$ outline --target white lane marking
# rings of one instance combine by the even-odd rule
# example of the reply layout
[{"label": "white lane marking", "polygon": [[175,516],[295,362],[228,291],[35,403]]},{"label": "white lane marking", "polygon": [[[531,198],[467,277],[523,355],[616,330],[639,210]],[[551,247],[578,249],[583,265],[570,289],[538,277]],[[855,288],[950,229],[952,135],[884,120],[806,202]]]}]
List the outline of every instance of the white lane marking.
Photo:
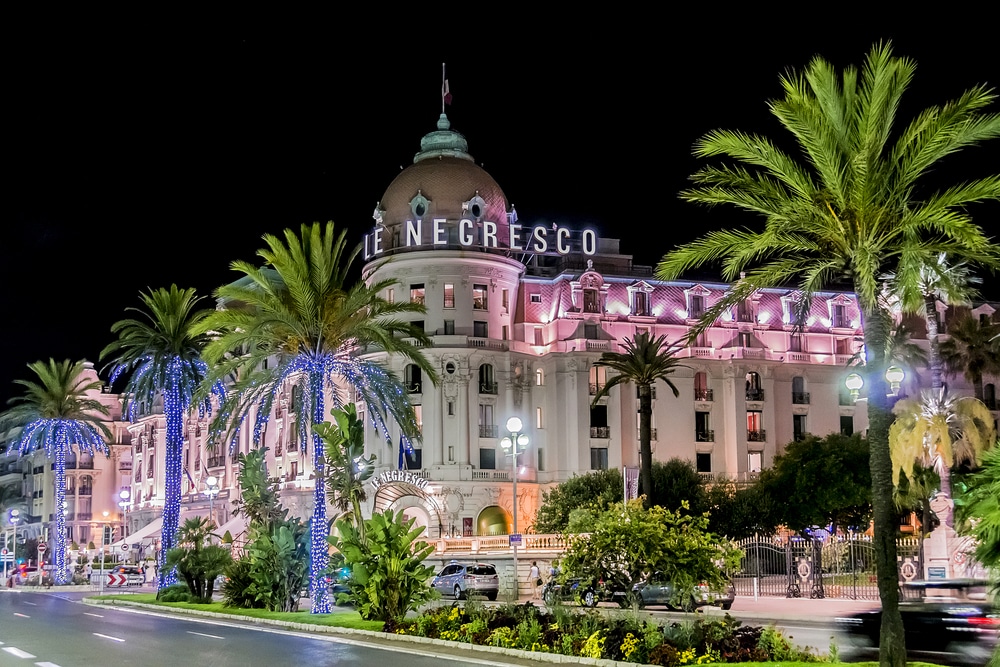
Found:
[{"label": "white lane marking", "polygon": [[126,640],[123,638],[119,638],[99,633],[92,633],[98,637],[107,639],[121,643],[122,643]]},{"label": "white lane marking", "polygon": [[24,605],[25,604],[33,606],[37,606],[37,603],[32,602],[24,601]]},{"label": "white lane marking", "polygon": [[60,666],[54,663],[48,662],[38,662],[34,664],[37,666],[35,667],[60,667]]},{"label": "white lane marking", "polygon": [[18,612],[14,612],[14,616],[19,617],[26,618],[30,618],[30,616],[23,614],[22,614]]},{"label": "white lane marking", "polygon": [[105,617],[104,616],[99,614],[84,612],[85,615],[101,618]]},{"label": "white lane marking", "polygon": [[191,634],[209,638],[218,639],[222,640],[225,637],[220,636],[202,633],[198,632],[188,631],[189,634]]},{"label": "white lane marking", "polygon": [[1,650],[9,653],[14,656],[20,658],[24,658],[29,659],[37,657],[32,654],[26,652],[15,647],[6,647]]}]

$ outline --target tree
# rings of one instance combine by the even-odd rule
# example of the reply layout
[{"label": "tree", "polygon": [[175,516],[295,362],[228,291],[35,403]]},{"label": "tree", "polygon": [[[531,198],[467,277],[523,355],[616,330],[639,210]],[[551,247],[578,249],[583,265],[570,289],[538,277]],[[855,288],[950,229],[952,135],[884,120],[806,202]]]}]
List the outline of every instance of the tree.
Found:
[{"label": "tree", "polygon": [[821,438],[813,435],[788,444],[782,454],[776,457],[773,466],[762,471],[758,483],[764,493],[772,499],[777,509],[776,519],[791,529],[801,531],[813,526],[848,528],[868,525],[871,513],[871,497],[872,489],[869,465],[869,444],[858,434],[851,435],[831,434]]},{"label": "tree", "polygon": [[325,466],[327,490],[334,496],[337,508],[342,512],[351,511],[354,523],[363,542],[365,535],[361,505],[367,498],[364,485],[372,476],[374,472],[375,455],[365,458],[364,425],[358,418],[355,406],[351,404],[331,411],[335,423],[325,422],[314,427],[315,431],[324,441],[326,456]]},{"label": "tree", "polygon": [[389,354],[399,354],[421,367],[433,383],[437,375],[420,348],[431,343],[424,330],[398,318],[401,314],[425,312],[422,303],[390,302],[379,296],[395,283],[390,280],[349,285],[346,276],[361,247],[346,250],[346,230],[335,235],[333,222],[302,227],[299,237],[290,229],[284,231],[284,241],[270,234],[263,237],[267,247],[257,251],[266,264],[262,268],[243,261],[234,261],[231,268],[244,274],[240,280],[217,289],[216,294],[226,306],[207,317],[201,330],[217,332],[205,351],[206,360],[215,365],[211,379],[237,378],[223,407],[209,428],[230,444],[248,417],[254,413],[253,440],[258,442],[261,430],[272,414],[277,397],[285,387],[301,387],[302,400],[291,406],[304,447],[312,434],[312,455],[316,478],[313,502],[310,586],[313,613],[329,613],[330,603],[325,575],[328,565],[326,526],[325,442],[313,428],[324,421],[327,390],[336,408],[348,403],[348,398],[334,383],[338,380],[353,388],[356,400],[364,402],[379,434],[388,435],[386,420],[392,418],[411,441],[419,438],[419,428],[403,382],[381,365],[358,355],[369,348]]},{"label": "tree", "polygon": [[327,542],[341,553],[351,570],[350,594],[342,596],[353,599],[362,618],[392,623],[402,620],[405,616],[436,596],[436,592],[426,583],[435,570],[422,562],[434,552],[434,547],[419,539],[424,527],[414,528],[415,518],[406,519],[402,510],[396,514],[391,509],[376,513],[366,523],[365,538],[351,521],[340,520],[336,523],[334,534],[327,537]]},{"label": "tree", "polygon": [[709,519],[709,528],[714,534],[733,540],[739,540],[757,535],[772,534],[781,523],[780,510],[785,504],[784,498],[773,498],[759,482],[748,486],[738,485],[730,480],[720,479],[710,483],[706,489]]},{"label": "tree", "polygon": [[879,44],[871,49],[861,70],[848,66],[840,77],[832,64],[817,56],[804,71],[787,73],[781,80],[785,97],[768,103],[771,111],[794,137],[806,160],[801,164],[767,138],[736,131],[712,131],[695,144],[697,158],[729,157],[738,165],[706,166],[691,176],[695,186],[681,193],[683,200],[708,205],[728,204],[765,217],[764,232],[747,229],[714,231],[667,254],[658,266],[657,277],[675,280],[687,270],[708,263],[721,263],[724,278],[734,282],[733,288],[707,311],[699,326],[708,327],[723,313],[761,288],[795,286],[802,294],[797,321],[802,321],[814,293],[845,279],[856,295],[864,324],[877,578],[883,610],[879,657],[883,666],[903,667],[906,648],[898,605],[898,583],[888,430],[891,420],[884,375],[889,318],[882,288],[883,277],[892,273],[901,285],[916,285],[921,267],[942,252],[978,265],[997,266],[996,251],[965,209],[971,203],[1000,198],[1000,174],[934,192],[925,191],[924,180],[936,163],[963,148],[1000,136],[1000,116],[981,113],[995,98],[988,89],[976,86],[945,106],[927,108],[905,127],[895,128],[900,102],[915,73],[912,60],[893,56],[890,44]]},{"label": "tree", "polygon": [[165,560],[166,567],[172,570],[176,569],[187,585],[189,592],[196,602],[210,602],[213,596],[215,580],[221,575],[233,560],[229,550],[211,542],[212,532],[216,527],[214,521],[199,516],[186,519],[183,525],[178,531],[177,546],[171,549]]},{"label": "tree", "polygon": [[[900,472],[912,481],[916,479],[914,469],[917,464],[932,467],[939,477],[941,493],[952,503],[951,468],[959,462],[979,463],[983,454],[996,440],[996,431],[993,418],[988,408],[977,398],[951,396],[944,387],[937,390],[924,390],[919,399],[902,399],[892,408],[896,418],[889,431],[889,442],[893,467],[893,482],[898,486]],[[953,527],[953,517],[950,508],[942,519],[948,527]]]},{"label": "tree", "polygon": [[983,374],[1000,372],[1000,350],[998,350],[996,337],[1000,334],[1000,326],[993,324],[984,324],[972,316],[966,316],[956,320],[948,329],[949,337],[941,346],[941,354],[948,371],[953,374],[961,372],[973,386],[975,398],[981,401],[985,399],[983,381]]},{"label": "tree", "polygon": [[641,485],[640,494],[645,496],[645,504],[648,509],[652,502],[652,451],[651,447],[652,399],[652,388],[657,379],[665,382],[675,397],[679,396],[679,391],[670,378],[674,371],[685,366],[674,356],[684,346],[680,344],[667,345],[666,334],[653,339],[649,333],[639,333],[632,339],[626,338],[624,342],[625,352],[605,352],[594,365],[612,369],[615,373],[604,386],[600,387],[593,398],[593,405],[608,394],[612,388],[620,384],[635,383],[638,389],[639,405],[640,478]]},{"label": "tree", "polygon": [[[208,366],[201,356],[208,339],[208,334],[195,330],[210,311],[198,308],[200,301],[193,288],[181,289],[173,283],[169,289],[162,288],[139,294],[145,309],[128,307],[125,311],[138,313],[140,318],[128,318],[114,323],[110,329],[118,337],[100,353],[102,359],[108,358],[112,384],[125,373],[129,378],[123,392],[125,396],[124,412],[130,421],[134,421],[151,407],[158,398],[162,397],[165,422],[164,506],[158,569],[158,587],[163,588],[177,579],[172,568],[165,567],[166,556],[175,545],[180,513],[184,439],[183,419],[195,406],[202,415],[212,410],[208,396],[198,401],[194,394],[208,374]],[[211,392],[221,397],[224,393],[221,383],[213,383]]]},{"label": "tree", "polygon": [[[1000,573],[1000,446],[993,448],[984,455],[981,469],[970,477],[968,490],[965,496],[960,516],[968,521],[970,533],[976,543],[975,559],[991,572]],[[994,581],[1000,588],[1000,577]]]},{"label": "tree", "polygon": [[87,377],[83,361],[73,362],[67,360],[60,362],[50,359],[47,363],[40,361],[28,364],[28,368],[36,374],[38,381],[14,380],[25,389],[25,394],[8,400],[10,407],[0,415],[0,434],[6,434],[8,453],[16,450],[21,457],[41,449],[52,462],[55,487],[55,527],[53,555],[54,579],[57,584],[71,583],[72,576],[66,558],[67,536],[65,515],[61,508],[66,507],[66,457],[75,449],[92,455],[98,452],[108,455],[108,441],[112,435],[101,419],[110,415],[108,410],[98,399],[87,397],[90,392],[100,393],[101,381]]},{"label": "tree", "polygon": [[675,585],[677,600],[692,594],[696,585],[704,581],[712,588],[720,588],[725,585],[724,571],[738,566],[741,554],[726,541],[718,539],[708,531],[707,515],[695,516],[656,507],[645,509],[640,499],[618,504],[598,516],[589,535],[572,541],[561,560],[561,578],[579,577],[587,581],[603,580],[611,590],[631,592],[634,585],[654,572],[661,572]]}]

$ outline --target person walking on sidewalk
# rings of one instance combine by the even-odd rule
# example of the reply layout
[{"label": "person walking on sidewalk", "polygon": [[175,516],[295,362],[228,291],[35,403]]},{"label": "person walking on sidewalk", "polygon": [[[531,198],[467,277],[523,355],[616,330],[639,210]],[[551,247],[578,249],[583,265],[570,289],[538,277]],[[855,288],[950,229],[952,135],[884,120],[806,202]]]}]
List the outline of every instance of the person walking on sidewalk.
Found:
[{"label": "person walking on sidewalk", "polygon": [[529,572],[529,581],[532,587],[533,594],[531,599],[540,599],[540,593],[542,582],[539,569],[536,561],[533,561]]}]

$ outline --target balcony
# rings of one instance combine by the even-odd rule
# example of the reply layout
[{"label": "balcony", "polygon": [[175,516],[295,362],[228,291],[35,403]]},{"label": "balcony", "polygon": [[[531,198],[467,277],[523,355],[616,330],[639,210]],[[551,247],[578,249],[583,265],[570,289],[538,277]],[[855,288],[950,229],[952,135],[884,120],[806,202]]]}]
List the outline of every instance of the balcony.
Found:
[{"label": "balcony", "polygon": [[220,455],[218,456],[213,456],[208,458],[207,465],[208,468],[215,468],[224,467],[226,464],[226,455]]},{"label": "balcony", "polygon": [[79,512],[75,514],[76,520],[81,521],[89,521],[93,520],[93,516],[94,516],[92,512]]},{"label": "balcony", "polygon": [[287,452],[291,453],[293,452],[297,452],[299,448],[298,443],[297,441],[290,441],[287,446]]},{"label": "balcony", "polygon": [[510,481],[510,471],[506,470],[480,470],[472,470],[472,479],[475,481]]},{"label": "balcony", "polygon": [[498,438],[499,429],[498,425],[484,425],[480,424],[479,427],[479,438]]},{"label": "balcony", "polygon": [[696,431],[696,442],[714,442],[714,430],[706,430],[702,431]]},{"label": "balcony", "polygon": [[79,461],[77,467],[83,470],[94,470],[94,462],[91,458],[91,460]]},{"label": "balcony", "polygon": [[[657,398],[656,393],[656,386],[651,384],[650,389],[650,398],[654,400]],[[640,399],[639,389],[640,388],[636,387],[636,399]]]},{"label": "balcony", "polygon": [[119,472],[131,472],[133,468],[132,461],[119,461]]},{"label": "balcony", "polygon": [[714,395],[712,389],[702,389],[696,388],[694,391],[694,399],[698,401],[714,401]]},{"label": "balcony", "polygon": [[78,489],[77,495],[82,496],[92,496],[93,492],[92,487],[83,486]]},{"label": "balcony", "polygon": [[759,430],[747,430],[747,442],[766,442],[766,432],[763,428]]},{"label": "balcony", "polygon": [[498,392],[498,383],[494,381],[492,382],[480,382],[479,387],[479,393],[482,394],[496,395]]},{"label": "balcony", "polygon": [[593,396],[597,395],[598,392],[602,390],[605,385],[600,383],[589,383],[589,395]]},{"label": "balcony", "polygon": [[[657,441],[657,428],[650,428],[650,437],[651,441]],[[641,435],[639,430],[637,430],[636,440],[641,440]]]},{"label": "balcony", "polygon": [[153,479],[154,476],[152,467],[150,467],[147,471],[146,478],[149,479]]},{"label": "balcony", "polygon": [[590,438],[597,439],[610,439],[610,427],[606,426],[590,426]]},{"label": "balcony", "polygon": [[792,392],[792,403],[800,405],[808,405],[810,402],[810,396],[809,392]]},{"label": "balcony", "polygon": [[279,457],[283,455],[283,448],[282,444],[279,442],[275,444],[274,452],[274,456]]},{"label": "balcony", "polygon": [[[406,385],[406,389],[408,393],[413,394],[418,394],[422,393],[422,382],[413,382]],[[485,391],[481,393],[486,393]]]},{"label": "balcony", "polygon": [[747,389],[745,393],[745,400],[748,401],[760,402],[764,401],[764,389]]},{"label": "balcony", "polygon": [[793,434],[793,441],[798,442],[804,441],[806,438],[807,434],[803,432],[797,432]]}]

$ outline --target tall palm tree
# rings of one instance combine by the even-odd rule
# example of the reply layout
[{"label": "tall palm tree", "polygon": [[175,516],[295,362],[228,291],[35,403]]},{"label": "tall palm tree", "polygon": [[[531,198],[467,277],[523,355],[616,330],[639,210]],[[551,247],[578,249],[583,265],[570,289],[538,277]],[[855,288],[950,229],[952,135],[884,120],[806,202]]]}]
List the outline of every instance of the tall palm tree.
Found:
[{"label": "tall palm tree", "polygon": [[1000,332],[1000,326],[993,324],[984,324],[970,315],[957,319],[949,328],[949,338],[941,346],[941,354],[946,367],[950,373],[963,373],[967,380],[973,385],[975,398],[984,400],[983,374],[1000,372],[1000,350],[996,338]]},{"label": "tall palm tree", "polygon": [[949,305],[959,305],[967,302],[975,296],[976,291],[971,285],[981,283],[981,279],[972,275],[967,263],[951,261],[945,252],[928,258],[919,269],[916,281],[896,284],[895,277],[890,280],[893,284],[890,288],[896,291],[902,309],[908,312],[921,314],[926,324],[927,338],[929,344],[928,365],[931,375],[931,390],[938,391],[943,387],[943,364],[940,351],[939,334],[939,324],[936,305],[939,300]]},{"label": "tall palm tree", "polygon": [[109,417],[109,411],[98,399],[88,397],[88,393],[101,391],[101,382],[84,376],[84,362],[58,361],[51,359],[47,362],[38,361],[27,365],[36,375],[39,381],[14,380],[25,388],[25,394],[8,400],[11,407],[0,415],[0,433],[8,433],[8,452],[17,451],[22,457],[41,449],[52,462],[55,486],[55,541],[53,552],[54,578],[57,584],[70,583],[72,575],[66,558],[67,540],[65,516],[63,509],[66,498],[66,456],[75,448],[81,452],[92,454],[99,452],[109,454],[108,441],[113,437],[101,417]]},{"label": "tall palm tree", "polygon": [[437,375],[420,348],[431,343],[423,330],[397,317],[402,314],[424,312],[424,306],[412,302],[391,303],[380,296],[394,281],[348,284],[347,275],[361,248],[346,249],[346,230],[335,235],[333,223],[303,225],[299,236],[285,229],[284,240],[269,234],[263,237],[267,247],[256,253],[266,262],[263,268],[239,260],[231,265],[245,277],[217,290],[217,296],[230,306],[207,317],[203,328],[217,335],[206,349],[206,358],[216,365],[212,378],[237,377],[229,399],[213,424],[213,431],[224,434],[230,443],[247,417],[254,413],[253,440],[259,440],[260,430],[272,413],[275,399],[286,385],[303,386],[302,399],[295,407],[301,442],[307,443],[311,433],[316,480],[311,528],[311,613],[327,613],[331,607],[324,574],[327,567],[325,456],[324,442],[311,427],[324,421],[327,390],[336,408],[348,402],[348,396],[334,384],[339,379],[353,389],[356,401],[364,401],[377,430],[388,441],[387,418],[395,421],[410,440],[420,438],[414,412],[401,380],[378,363],[358,357],[355,352],[370,348],[402,355],[420,367],[434,383]]},{"label": "tall palm tree", "polygon": [[697,142],[694,151],[697,158],[728,157],[739,164],[703,167],[692,176],[694,186],[680,194],[687,201],[709,205],[728,204],[765,217],[765,230],[735,229],[712,232],[667,254],[657,268],[658,278],[675,279],[691,268],[718,261],[727,280],[736,281],[729,293],[706,312],[700,326],[709,326],[721,313],[762,287],[796,287],[804,293],[803,305],[816,292],[845,280],[856,293],[864,324],[877,574],[882,607],[880,664],[901,667],[905,664],[905,647],[898,601],[895,533],[888,431],[892,419],[884,376],[890,319],[881,278],[893,273],[900,285],[916,285],[921,267],[941,252],[993,268],[999,263],[990,242],[966,211],[967,204],[1000,198],[1000,174],[934,192],[923,191],[924,178],[937,162],[961,149],[1000,136],[1000,115],[981,113],[995,98],[985,87],[974,87],[944,106],[927,108],[903,128],[895,127],[901,100],[915,73],[915,64],[909,59],[894,57],[889,44],[878,44],[869,53],[861,70],[849,66],[840,75],[830,63],[817,56],[804,70],[781,77],[785,97],[768,103],[771,112],[794,138],[805,159],[800,163],[767,138],[738,131],[712,131]]},{"label": "tall palm tree", "polygon": [[652,461],[651,442],[652,388],[657,379],[665,382],[676,398],[680,392],[669,377],[678,369],[685,367],[675,355],[684,344],[667,344],[665,335],[653,339],[647,331],[636,335],[634,339],[624,339],[624,352],[604,352],[595,365],[612,369],[617,373],[595,393],[592,405],[596,405],[598,400],[608,395],[611,389],[620,384],[633,383],[637,386],[639,401],[640,481],[642,487],[640,493],[644,495],[644,506],[648,509],[652,502]]},{"label": "tall palm tree", "polygon": [[[919,398],[899,400],[892,410],[896,418],[889,431],[889,443],[893,467],[893,483],[898,486],[900,472],[913,481],[915,465],[931,466],[939,476],[941,493],[951,502],[952,498],[950,470],[956,463],[967,462],[979,463],[984,452],[990,448],[996,439],[993,418],[988,408],[978,399],[971,397],[957,397],[950,395],[945,388],[925,390]],[[953,527],[952,511],[948,509],[942,519],[947,526]]]},{"label": "tall palm tree", "polygon": [[[165,442],[164,507],[158,570],[158,588],[177,581],[174,569],[165,567],[167,553],[175,547],[180,513],[183,460],[183,418],[194,408],[204,415],[212,409],[209,398],[195,399],[194,394],[208,374],[208,365],[201,357],[209,336],[195,329],[210,311],[198,307],[202,300],[192,288],[182,289],[173,284],[169,289],[161,288],[139,294],[146,310],[130,307],[125,311],[139,313],[142,317],[125,319],[113,324],[111,330],[118,337],[100,353],[102,359],[108,358],[112,384],[123,374],[130,374],[124,390],[126,400],[124,411],[130,422],[139,417],[143,406],[151,405],[158,396],[163,397],[163,410],[166,423]],[[221,397],[225,394],[221,383],[211,385],[212,392]]]}]

